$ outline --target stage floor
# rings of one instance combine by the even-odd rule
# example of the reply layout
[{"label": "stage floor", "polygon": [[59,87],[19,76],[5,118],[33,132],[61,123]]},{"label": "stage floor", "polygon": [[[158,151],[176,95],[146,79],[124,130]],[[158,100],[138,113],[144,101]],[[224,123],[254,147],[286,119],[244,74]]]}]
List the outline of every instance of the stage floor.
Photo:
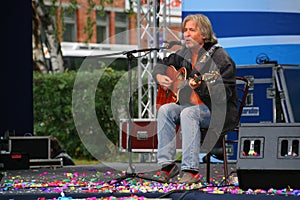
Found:
[{"label": "stage floor", "polygon": [[[50,168],[40,168],[25,170],[9,170],[2,173],[0,197],[1,200],[12,199],[16,200],[51,199],[69,200],[70,199],[87,199],[91,200],[102,199],[194,199],[264,199],[299,199],[300,190],[287,188],[279,190],[271,189],[267,190],[255,189],[241,190],[238,186],[238,179],[236,173],[232,173],[230,178],[231,182],[230,185],[224,185],[223,180],[223,163],[212,163],[210,185],[206,184],[205,177],[206,165],[201,163],[200,172],[203,176],[200,183],[188,186],[177,183],[178,179],[174,178],[171,183],[167,184],[149,180],[156,178],[156,170],[159,167],[154,163],[133,163],[132,167],[135,167],[134,173],[127,173],[127,175],[139,175],[139,177],[131,177],[121,181],[117,178],[123,178],[126,172],[131,172],[128,163],[108,163],[104,164]],[[235,163],[229,163],[229,172],[236,172]]]}]

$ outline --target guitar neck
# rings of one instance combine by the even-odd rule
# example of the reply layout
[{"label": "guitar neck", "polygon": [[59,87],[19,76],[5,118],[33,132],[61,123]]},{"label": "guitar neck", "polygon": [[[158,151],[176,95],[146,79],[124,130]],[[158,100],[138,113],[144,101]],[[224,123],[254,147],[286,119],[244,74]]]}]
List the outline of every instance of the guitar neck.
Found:
[{"label": "guitar neck", "polygon": [[203,80],[204,76],[205,75],[200,75],[202,76],[199,76],[195,78],[192,79],[194,79],[196,83],[198,83]]},{"label": "guitar neck", "polygon": [[211,71],[213,72],[208,72],[193,79],[197,82],[197,83],[201,81],[212,82],[216,81],[218,78],[220,74],[218,71]]}]

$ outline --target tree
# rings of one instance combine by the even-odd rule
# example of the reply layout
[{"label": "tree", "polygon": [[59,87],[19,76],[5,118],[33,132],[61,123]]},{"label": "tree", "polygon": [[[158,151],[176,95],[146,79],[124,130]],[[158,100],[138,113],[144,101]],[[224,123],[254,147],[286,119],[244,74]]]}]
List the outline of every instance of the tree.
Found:
[{"label": "tree", "polygon": [[41,39],[41,24],[36,9],[35,2],[32,2],[32,54],[33,58],[34,70],[44,74],[48,73],[48,70],[46,62],[45,57],[43,50],[43,45]]},{"label": "tree", "polygon": [[[32,24],[33,42],[33,61],[36,71],[43,73],[47,73],[50,71],[56,73],[60,73],[64,71],[63,60],[59,39],[58,22],[62,22],[62,26],[64,26],[63,19],[64,8],[60,8],[60,15],[57,19],[57,5],[55,5],[61,1],[59,0],[51,0],[51,9],[55,12],[50,12],[46,7],[44,3],[45,0],[32,0],[33,20]],[[88,12],[91,12],[95,9],[96,5],[100,5],[100,9],[99,14],[103,13],[104,9],[104,5],[113,3],[113,0],[87,0],[89,5]],[[93,26],[95,22],[91,21],[90,16],[87,19],[85,30],[88,36],[87,43],[92,36],[93,32]],[[45,47],[42,45],[45,45],[49,53],[50,57],[50,61],[51,69],[47,66],[43,48]],[[69,0],[69,6],[67,9],[75,10],[78,4],[78,0]],[[44,32],[46,37],[45,42],[41,41],[41,30],[45,31]],[[88,16],[91,13],[87,13]],[[64,28],[62,28],[63,32]],[[58,19],[60,20],[53,20]]]},{"label": "tree", "polygon": [[[36,19],[40,20],[40,23],[45,33],[46,39],[45,43],[49,52],[50,56],[50,60],[52,71],[55,73],[64,71],[63,63],[63,59],[57,34],[55,34],[56,28],[55,24],[52,19],[49,12],[46,8],[44,2],[44,0],[33,0],[33,12],[37,15]],[[36,67],[42,66],[43,67],[38,70],[45,73],[46,71],[44,66],[38,64],[40,63],[34,60],[33,62],[34,62]],[[36,41],[42,40],[41,39],[41,34],[34,35],[35,39],[34,38],[35,43],[40,43]],[[37,50],[33,49],[34,52],[39,52],[44,50],[39,48],[43,48],[42,44],[37,46],[33,46],[39,50]],[[33,30],[33,34],[40,31]],[[35,27],[32,28],[40,28],[39,26]],[[39,55],[41,55],[40,52]]]}]

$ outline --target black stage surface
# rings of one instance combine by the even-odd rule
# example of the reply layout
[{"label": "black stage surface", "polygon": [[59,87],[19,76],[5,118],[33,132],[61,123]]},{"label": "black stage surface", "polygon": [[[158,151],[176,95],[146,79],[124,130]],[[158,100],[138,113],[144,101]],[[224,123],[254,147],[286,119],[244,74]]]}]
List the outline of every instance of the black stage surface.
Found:
[{"label": "black stage surface", "polygon": [[[223,163],[217,163],[212,164],[210,185],[205,183],[205,177],[201,178],[201,183],[189,186],[177,184],[177,178],[171,181],[174,183],[165,184],[147,179],[156,179],[156,171],[152,171],[158,166],[154,163],[135,163],[131,166],[135,167],[135,173],[127,173],[127,175],[139,175],[139,177],[131,178],[121,181],[117,181],[119,177],[124,177],[125,172],[128,172],[128,163],[109,163],[109,165],[102,164],[53,168],[53,167],[24,170],[9,170],[2,173],[0,199],[3,200],[15,199],[13,200],[56,199],[62,200],[79,199],[87,199],[91,200],[102,199],[189,199],[206,199],[211,200],[230,199],[234,200],[243,199],[248,200],[259,199],[263,200],[274,199],[300,199],[300,191],[295,189],[271,189],[266,190],[258,189],[251,189],[245,190],[239,189],[237,180],[238,180],[236,173],[231,174],[231,185],[224,186],[223,180]],[[235,171],[235,163],[230,163],[229,168],[230,173]],[[204,176],[206,165],[201,164],[200,171]],[[113,169],[121,169],[125,171],[117,171]],[[146,173],[140,174],[142,172]]]}]

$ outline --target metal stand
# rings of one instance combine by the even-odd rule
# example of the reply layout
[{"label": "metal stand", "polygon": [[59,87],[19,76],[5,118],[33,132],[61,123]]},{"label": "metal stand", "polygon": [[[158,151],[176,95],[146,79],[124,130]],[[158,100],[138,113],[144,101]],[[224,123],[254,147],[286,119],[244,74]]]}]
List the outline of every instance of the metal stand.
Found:
[{"label": "metal stand", "polygon": [[[125,175],[119,178],[113,180],[113,184],[114,183],[117,183],[129,178],[141,178],[141,179],[158,181],[160,181],[155,179],[144,177],[146,176],[141,176],[136,173],[135,172],[135,167],[133,166],[132,155],[132,117],[134,113],[133,112],[133,101],[131,95],[132,97],[132,80],[131,82],[132,76],[131,68],[133,57],[134,59],[133,53],[144,52],[148,52],[156,50],[156,51],[161,49],[159,48],[150,48],[148,49],[134,50],[126,52],[121,53],[125,55],[127,55],[128,61],[128,75],[129,93],[128,91],[129,99],[129,107],[128,112],[129,110],[128,127],[128,139],[127,143],[129,155],[129,165]],[[107,183],[111,184],[112,180]]]}]

